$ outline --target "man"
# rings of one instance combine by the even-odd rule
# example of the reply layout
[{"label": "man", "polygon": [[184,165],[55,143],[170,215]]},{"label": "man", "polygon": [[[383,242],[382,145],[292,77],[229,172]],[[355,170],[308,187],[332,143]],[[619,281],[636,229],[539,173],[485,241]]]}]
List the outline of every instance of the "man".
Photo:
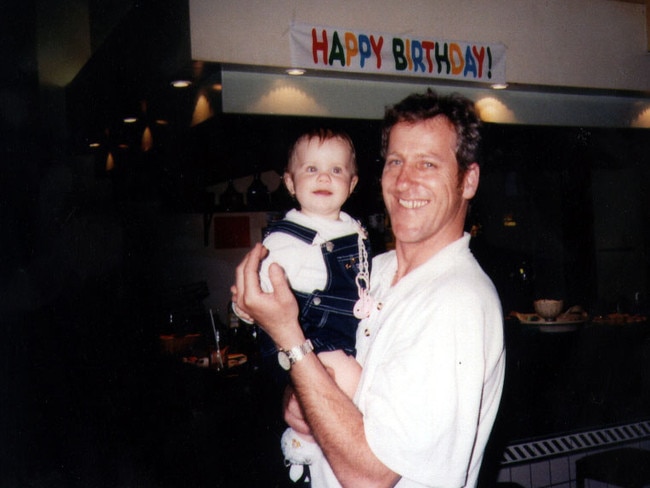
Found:
[{"label": "man", "polygon": [[367,486],[432,487],[475,487],[483,454],[497,412],[503,384],[505,357],[500,303],[493,285],[469,251],[469,235],[463,232],[468,207],[478,188],[480,169],[475,157],[479,141],[479,120],[470,101],[458,96],[440,97],[429,89],[425,94],[413,94],[386,111],[381,149],[385,160],[381,189],[395,238],[395,250],[374,258],[370,289],[374,303],[370,317],[362,321],[357,332],[357,359],[364,369],[353,401],[346,397],[311,350],[298,324],[296,304],[278,265],[270,269],[274,294],[262,293],[257,278],[258,261],[265,255],[261,246],[255,247],[238,267],[234,301],[253,316],[273,338],[285,363],[290,362],[290,376],[306,425],[291,407],[285,416],[294,429],[311,431],[328,461],[311,465],[312,487],[363,487]]}]

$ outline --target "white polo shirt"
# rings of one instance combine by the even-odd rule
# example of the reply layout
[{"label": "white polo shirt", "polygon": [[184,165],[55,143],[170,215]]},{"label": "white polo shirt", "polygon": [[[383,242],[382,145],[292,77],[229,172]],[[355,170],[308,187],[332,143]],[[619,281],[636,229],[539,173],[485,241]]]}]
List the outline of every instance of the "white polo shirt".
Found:
[{"label": "white polo shirt", "polygon": [[[366,437],[373,452],[385,465],[403,477],[397,487],[472,487],[476,485],[484,449],[493,425],[502,392],[505,367],[502,312],[496,289],[469,251],[469,234],[449,245],[424,264],[401,279],[395,286],[390,286],[398,266],[394,251],[375,257],[370,289],[376,304],[370,317],[360,323],[357,334],[357,358],[364,368],[354,401],[363,414]],[[324,462],[311,466],[313,488],[340,486],[328,465]]]}]

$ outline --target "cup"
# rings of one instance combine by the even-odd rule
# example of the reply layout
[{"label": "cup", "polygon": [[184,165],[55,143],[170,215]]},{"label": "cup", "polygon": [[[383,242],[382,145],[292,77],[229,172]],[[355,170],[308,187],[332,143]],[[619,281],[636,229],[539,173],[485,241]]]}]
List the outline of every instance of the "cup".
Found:
[{"label": "cup", "polygon": [[220,349],[215,346],[208,346],[208,355],[211,368],[219,371],[223,370],[227,368],[227,347]]}]

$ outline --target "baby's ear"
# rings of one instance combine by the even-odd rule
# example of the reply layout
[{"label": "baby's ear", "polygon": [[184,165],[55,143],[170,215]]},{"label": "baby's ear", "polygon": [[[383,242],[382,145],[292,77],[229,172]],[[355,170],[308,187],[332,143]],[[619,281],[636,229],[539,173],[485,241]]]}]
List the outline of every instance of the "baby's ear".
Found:
[{"label": "baby's ear", "polygon": [[295,195],[295,191],[294,184],[292,176],[289,172],[285,172],[283,176],[283,181],[289,193],[293,196]]},{"label": "baby's ear", "polygon": [[359,180],[358,176],[356,175],[354,175],[351,179],[349,193],[351,195]]}]

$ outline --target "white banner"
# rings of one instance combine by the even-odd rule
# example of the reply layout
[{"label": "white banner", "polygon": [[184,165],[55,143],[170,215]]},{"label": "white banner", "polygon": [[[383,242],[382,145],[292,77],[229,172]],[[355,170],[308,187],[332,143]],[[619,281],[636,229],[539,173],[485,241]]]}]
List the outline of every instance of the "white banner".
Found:
[{"label": "white banner", "polygon": [[358,31],[300,23],[292,23],[291,28],[291,44],[292,66],[299,68],[361,73],[384,74],[451,79],[462,81],[490,83],[506,83],[505,68],[505,46],[501,44],[455,41],[424,37],[407,36]]}]

